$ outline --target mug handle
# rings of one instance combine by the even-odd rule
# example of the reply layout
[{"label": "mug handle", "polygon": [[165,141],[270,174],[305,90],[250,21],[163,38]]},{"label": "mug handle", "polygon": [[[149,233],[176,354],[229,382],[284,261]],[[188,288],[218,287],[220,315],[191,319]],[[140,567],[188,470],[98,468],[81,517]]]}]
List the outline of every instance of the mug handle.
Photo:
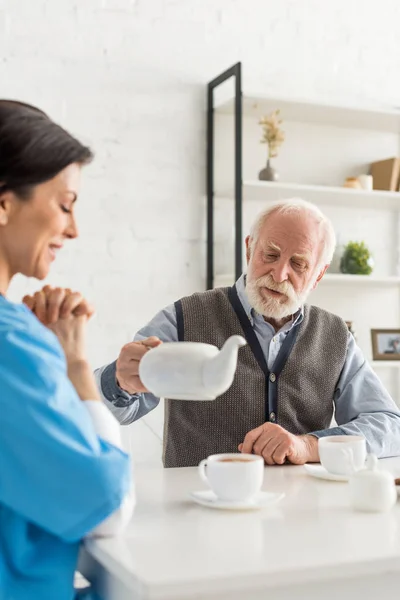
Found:
[{"label": "mug handle", "polygon": [[198,468],[201,479],[209,486],[209,482],[206,473],[207,459],[203,459],[199,464]]}]

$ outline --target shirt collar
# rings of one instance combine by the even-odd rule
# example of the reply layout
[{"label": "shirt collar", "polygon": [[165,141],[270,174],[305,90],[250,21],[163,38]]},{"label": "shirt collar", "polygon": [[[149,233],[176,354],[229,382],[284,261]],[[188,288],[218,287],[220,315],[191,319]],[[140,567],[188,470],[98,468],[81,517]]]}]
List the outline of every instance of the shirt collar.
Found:
[{"label": "shirt collar", "polygon": [[[248,298],[246,291],[246,275],[242,274],[236,282],[236,288],[239,299],[252,325],[254,325],[254,320],[258,317],[263,318],[251,305]],[[304,305],[302,305],[297,312],[292,317],[292,321],[287,323],[285,326],[285,329],[289,330],[293,327],[299,325],[303,321],[304,317]]]}]

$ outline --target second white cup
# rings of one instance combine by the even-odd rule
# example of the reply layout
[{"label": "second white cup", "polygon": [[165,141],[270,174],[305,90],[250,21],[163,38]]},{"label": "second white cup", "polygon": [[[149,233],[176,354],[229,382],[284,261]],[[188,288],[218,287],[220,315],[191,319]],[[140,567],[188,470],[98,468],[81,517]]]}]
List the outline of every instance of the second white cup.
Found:
[{"label": "second white cup", "polygon": [[205,481],[220,500],[231,501],[244,501],[248,500],[257,494],[262,487],[264,474],[264,459],[260,456],[249,454],[245,454],[230,453],[212,455],[199,463],[199,473],[201,478]]},{"label": "second white cup", "polygon": [[318,445],[320,460],[321,464],[328,472],[338,475],[350,475],[364,467],[366,458],[366,441],[364,437],[353,435],[344,435],[340,436],[331,436],[319,438]]}]

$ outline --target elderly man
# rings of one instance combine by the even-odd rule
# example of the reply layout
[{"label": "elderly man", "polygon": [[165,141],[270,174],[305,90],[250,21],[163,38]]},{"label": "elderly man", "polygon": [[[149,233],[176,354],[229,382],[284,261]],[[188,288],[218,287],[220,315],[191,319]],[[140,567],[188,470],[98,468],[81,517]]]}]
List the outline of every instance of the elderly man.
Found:
[{"label": "elderly man", "polygon": [[[342,319],[320,308],[305,304],[306,298],[322,278],[332,258],[335,246],[335,235],[331,224],[316,206],[300,200],[275,203],[259,217],[246,240],[247,272],[230,288],[219,288],[183,298],[163,310],[138,332],[134,342],[123,347],[117,361],[98,370],[96,377],[105,402],[122,424],[131,423],[152,410],[160,401],[144,388],[138,374],[140,360],[147,351],[162,342],[181,341],[207,342],[220,347],[229,336],[237,334],[246,336],[248,345],[239,351],[237,371],[232,387],[214,402],[188,402],[165,399],[164,462],[165,467],[192,466],[210,454],[224,452],[253,452],[263,456],[267,464],[282,464],[287,460],[295,464],[319,461],[318,438],[329,435],[359,434],[366,438],[369,451],[381,457],[400,454],[400,412],[365,359]],[[330,428],[333,414],[338,426]]]}]

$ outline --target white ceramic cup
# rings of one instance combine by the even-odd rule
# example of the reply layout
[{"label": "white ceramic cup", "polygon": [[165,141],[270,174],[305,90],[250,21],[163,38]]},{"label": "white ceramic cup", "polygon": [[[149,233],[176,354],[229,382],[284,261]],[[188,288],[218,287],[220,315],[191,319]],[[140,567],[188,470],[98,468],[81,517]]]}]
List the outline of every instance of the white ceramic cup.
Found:
[{"label": "white ceramic cup", "polygon": [[373,189],[373,179],[372,175],[364,174],[362,174],[358,176],[359,183],[360,181],[361,187],[365,190],[372,191]]},{"label": "white ceramic cup", "polygon": [[345,435],[341,436],[331,436],[319,438],[318,445],[320,460],[321,464],[328,472],[338,475],[350,475],[364,467],[366,458],[366,442],[364,437],[354,435]]},{"label": "white ceramic cup", "polygon": [[260,490],[262,486],[264,474],[264,459],[260,456],[250,454],[230,453],[228,454],[217,454],[209,456],[207,459],[201,461],[198,468],[200,476],[210,487],[220,500],[231,501],[244,501],[248,500],[257,494]]}]

